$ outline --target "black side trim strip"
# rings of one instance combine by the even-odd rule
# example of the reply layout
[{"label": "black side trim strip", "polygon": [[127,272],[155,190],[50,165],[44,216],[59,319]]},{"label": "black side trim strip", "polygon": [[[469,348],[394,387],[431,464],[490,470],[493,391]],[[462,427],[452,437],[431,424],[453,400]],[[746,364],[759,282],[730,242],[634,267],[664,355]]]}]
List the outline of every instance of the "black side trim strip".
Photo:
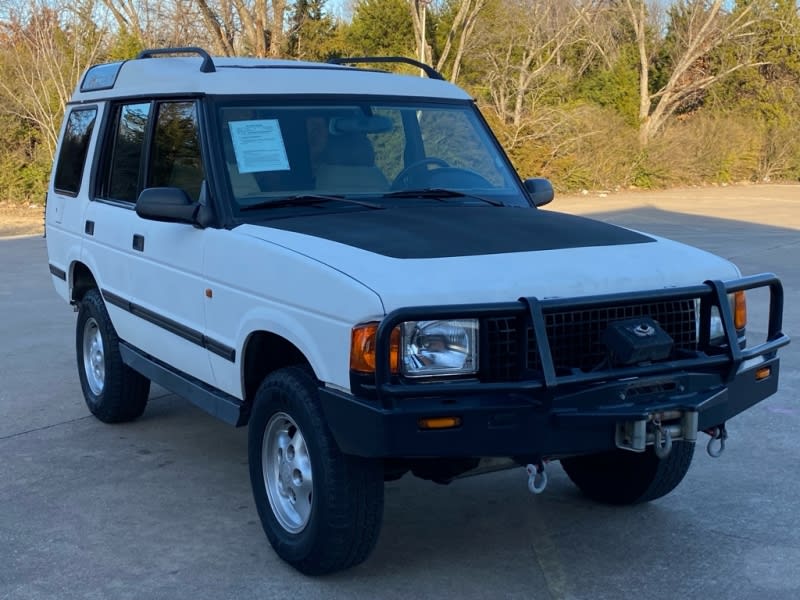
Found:
[{"label": "black side trim strip", "polygon": [[52,275],[62,280],[66,281],[66,272],[63,270],[57,267],[52,264],[49,264],[49,270]]},{"label": "black side trim strip", "polygon": [[247,418],[242,401],[210,386],[182,372],[175,370],[138,349],[124,342],[120,342],[120,352],[123,362],[130,367],[172,392],[188,400],[203,410],[227,423],[238,427],[246,423]]},{"label": "black side trim strip", "polygon": [[236,353],[235,349],[227,346],[215,340],[204,336],[203,341],[204,347],[213,353],[231,362],[235,362]]},{"label": "black side trim strip", "polygon": [[190,342],[205,348],[211,352],[231,362],[235,362],[236,356],[235,349],[206,336],[200,332],[185,326],[173,320],[140,306],[106,290],[101,290],[104,298],[107,302],[170,332]]},{"label": "black side trim strip", "polygon": [[132,312],[131,308],[131,304],[123,298],[105,290],[101,290],[101,293],[105,301],[111,304],[129,312]]}]

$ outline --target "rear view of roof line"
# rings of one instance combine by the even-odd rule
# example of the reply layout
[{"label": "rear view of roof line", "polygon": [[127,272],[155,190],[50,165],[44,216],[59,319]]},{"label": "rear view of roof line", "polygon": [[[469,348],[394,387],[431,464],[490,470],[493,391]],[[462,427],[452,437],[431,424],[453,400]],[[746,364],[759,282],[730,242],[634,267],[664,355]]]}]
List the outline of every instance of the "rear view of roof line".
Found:
[{"label": "rear view of roof line", "polygon": [[458,87],[449,83],[416,76],[392,74],[380,71],[329,64],[281,59],[231,58],[214,58],[215,72],[207,73],[201,72],[202,57],[165,57],[128,60],[122,63],[112,89],[81,91],[82,77],[71,100],[82,102],[112,97],[203,93],[208,94],[305,94],[410,96],[455,99],[469,99],[469,95]]}]

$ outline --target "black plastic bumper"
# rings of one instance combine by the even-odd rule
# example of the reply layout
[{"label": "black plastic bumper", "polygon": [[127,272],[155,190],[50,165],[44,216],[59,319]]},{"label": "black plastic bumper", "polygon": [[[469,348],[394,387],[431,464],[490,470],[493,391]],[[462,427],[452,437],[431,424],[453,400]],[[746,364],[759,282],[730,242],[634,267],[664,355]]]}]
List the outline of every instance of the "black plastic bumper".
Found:
[{"label": "black plastic bumper", "polygon": [[[457,397],[434,397],[408,398],[396,403],[394,409],[383,409],[373,402],[360,400],[344,393],[322,389],[321,400],[327,421],[340,448],[346,453],[370,457],[559,456],[603,451],[615,448],[615,428],[617,423],[647,419],[650,415],[671,411],[697,411],[698,429],[703,430],[719,425],[774,393],[778,389],[779,359],[775,358],[743,371],[725,385],[720,376],[700,373],[684,373],[595,386],[579,391],[544,396],[539,392],[498,392]],[[458,428],[425,431],[418,423],[422,417],[457,416],[462,422]],[[756,381],[756,370],[771,367],[769,378]]]},{"label": "black plastic bumper", "polygon": [[[386,316],[378,330],[374,398],[364,399],[322,387],[319,393],[327,422],[339,446],[345,453],[369,457],[447,457],[536,456],[555,457],[615,449],[617,425],[678,413],[696,413],[699,432],[719,425],[776,392],[779,376],[778,349],[790,342],[782,332],[783,289],[775,275],[765,274],[730,282],[710,281],[700,286],[589,298],[542,300],[527,297],[516,303],[400,309]],[[700,302],[700,330],[708,330],[712,305],[718,308],[727,338],[726,351],[707,354],[708,336],[700,333],[700,350],[693,356],[665,362],[590,372],[557,374],[551,358],[542,313],[552,307],[590,307],[629,299],[697,298]],[[540,376],[513,382],[473,382],[405,383],[394,380],[389,370],[391,329],[406,320],[482,317],[508,313],[524,314],[532,326],[543,365]],[[762,287],[770,289],[770,311],[766,343],[745,349],[739,347],[727,293]],[[457,417],[460,423],[456,428],[431,430],[420,427],[420,418]]]}]

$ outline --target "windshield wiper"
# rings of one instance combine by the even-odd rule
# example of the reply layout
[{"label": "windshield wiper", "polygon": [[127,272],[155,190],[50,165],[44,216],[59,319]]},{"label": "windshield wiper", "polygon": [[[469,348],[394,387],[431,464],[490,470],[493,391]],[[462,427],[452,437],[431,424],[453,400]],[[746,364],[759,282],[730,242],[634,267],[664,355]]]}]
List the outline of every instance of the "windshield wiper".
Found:
[{"label": "windshield wiper", "polygon": [[273,200],[268,200],[254,204],[241,207],[240,212],[262,209],[322,204],[329,202],[340,202],[357,205],[373,209],[383,209],[384,207],[380,205],[368,202],[347,198],[343,196],[333,195],[309,194],[300,194]]},{"label": "windshield wiper", "polygon": [[493,206],[503,206],[505,205],[501,202],[466,193],[455,190],[440,188],[420,188],[422,189],[403,190],[387,193],[382,196],[385,198],[411,198],[432,199],[443,202],[448,199],[457,198],[464,198],[477,200]]}]

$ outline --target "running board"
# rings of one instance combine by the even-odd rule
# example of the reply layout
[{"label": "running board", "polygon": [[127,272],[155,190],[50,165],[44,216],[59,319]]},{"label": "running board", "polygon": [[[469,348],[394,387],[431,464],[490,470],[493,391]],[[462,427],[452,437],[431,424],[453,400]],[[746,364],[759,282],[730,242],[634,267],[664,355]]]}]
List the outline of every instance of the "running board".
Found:
[{"label": "running board", "polygon": [[119,347],[122,360],[128,366],[164,388],[191,402],[209,414],[229,424],[239,427],[246,423],[246,417],[243,411],[243,402],[234,397],[215,389],[200,381],[186,374],[173,369],[124,342],[120,341]]}]

